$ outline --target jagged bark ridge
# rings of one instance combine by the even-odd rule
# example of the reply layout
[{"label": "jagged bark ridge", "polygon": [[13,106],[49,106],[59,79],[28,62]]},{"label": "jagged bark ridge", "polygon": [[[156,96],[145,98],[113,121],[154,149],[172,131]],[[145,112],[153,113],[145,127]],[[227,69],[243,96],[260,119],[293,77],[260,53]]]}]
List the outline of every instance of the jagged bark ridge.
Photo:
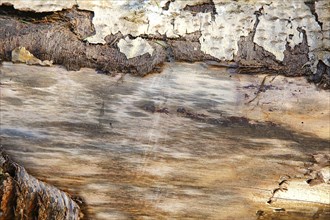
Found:
[{"label": "jagged bark ridge", "polygon": [[0,159],[3,171],[0,187],[1,206],[0,207],[2,214],[0,217],[1,220],[16,219],[18,220],[23,219],[33,219],[44,220],[48,219],[65,220],[79,220],[82,216],[79,206],[72,200],[68,194],[50,185],[38,180],[32,176],[28,174],[24,168],[11,160],[6,155],[1,154]]}]

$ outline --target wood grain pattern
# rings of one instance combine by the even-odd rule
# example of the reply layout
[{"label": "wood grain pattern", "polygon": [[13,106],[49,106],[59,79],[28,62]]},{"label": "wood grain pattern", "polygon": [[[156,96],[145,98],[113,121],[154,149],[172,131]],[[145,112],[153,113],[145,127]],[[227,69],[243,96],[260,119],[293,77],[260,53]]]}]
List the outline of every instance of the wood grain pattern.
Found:
[{"label": "wood grain pattern", "polygon": [[[59,67],[46,68],[6,63],[1,68],[1,146],[15,161],[24,166],[31,175],[83,200],[82,210],[86,219],[248,219],[280,217],[294,219],[308,219],[317,214],[321,220],[329,217],[329,204],[323,201],[329,193],[329,184],[321,183],[317,187],[301,184],[293,189],[303,193],[308,188],[321,198],[316,201],[279,200],[267,203],[273,192],[278,186],[283,176],[289,176],[288,183],[303,182],[312,177],[306,172],[310,166],[304,165],[314,163],[313,154],[327,154],[329,142],[316,127],[324,126],[323,131],[329,128],[322,115],[301,125],[300,114],[315,115],[322,107],[321,100],[328,96],[324,91],[318,91],[302,79],[276,78],[271,86],[269,81],[265,81],[265,89],[249,107],[245,103],[258,89],[263,76],[250,76],[232,75],[223,68],[206,68],[199,64],[168,64],[163,73],[141,78],[130,76],[111,76],[96,74],[93,70],[85,69],[78,72],[69,72]],[[313,110],[300,106],[298,102],[309,96],[313,97],[318,107]],[[302,85],[307,93],[290,93]],[[279,102],[280,94],[285,97],[286,105]],[[290,119],[283,122],[279,119],[278,114]],[[257,121],[251,111],[260,113]],[[326,118],[328,113],[323,108]]]}]

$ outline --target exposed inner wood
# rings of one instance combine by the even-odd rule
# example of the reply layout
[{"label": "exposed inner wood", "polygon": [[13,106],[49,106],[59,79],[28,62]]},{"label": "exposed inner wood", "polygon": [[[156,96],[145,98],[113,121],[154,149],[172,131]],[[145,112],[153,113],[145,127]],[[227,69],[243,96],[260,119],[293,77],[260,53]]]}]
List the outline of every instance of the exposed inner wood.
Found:
[{"label": "exposed inner wood", "polygon": [[[21,64],[4,63],[0,70],[1,92],[0,139],[2,149],[16,162],[24,167],[29,174],[68,193],[79,201],[85,219],[123,219],[138,218],[165,219],[169,218],[184,219],[270,219],[277,218],[300,219],[328,219],[330,215],[329,199],[330,187],[327,174],[329,166],[329,96],[327,91],[319,90],[302,78],[269,77],[252,75],[231,74],[231,70],[204,63],[189,64],[179,63],[165,64],[162,74],[153,74],[143,78],[120,74],[111,76],[100,74],[91,69],[69,72],[59,66],[49,67],[29,66]],[[254,101],[248,102],[258,94]]]}]

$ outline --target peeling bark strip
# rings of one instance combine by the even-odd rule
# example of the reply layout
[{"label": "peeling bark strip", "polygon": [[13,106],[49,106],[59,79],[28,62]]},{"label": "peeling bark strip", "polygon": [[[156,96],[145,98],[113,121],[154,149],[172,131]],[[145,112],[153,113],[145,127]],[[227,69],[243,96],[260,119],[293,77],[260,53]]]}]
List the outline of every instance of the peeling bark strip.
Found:
[{"label": "peeling bark strip", "polygon": [[[233,3],[226,2],[220,3],[212,0],[192,1],[187,4],[170,0],[162,7],[156,4],[159,10],[164,11],[174,17],[168,17],[157,11],[156,15],[163,19],[169,26],[162,24],[157,25],[152,23],[146,14],[150,8],[143,8],[145,3],[135,5],[136,9],[128,7],[131,14],[124,15],[118,19],[123,19],[116,29],[99,22],[109,17],[113,9],[110,3],[108,14],[103,17],[99,14],[104,8],[94,12],[83,10],[91,6],[77,0],[77,5],[71,8],[53,12],[37,12],[16,10],[13,6],[4,5],[0,6],[0,60],[11,60],[11,51],[18,47],[24,47],[41,60],[53,60],[55,64],[62,64],[69,70],[78,70],[83,67],[93,68],[105,72],[119,72],[130,73],[143,76],[151,72],[159,70],[159,66],[165,62],[174,60],[191,62],[200,61],[220,61],[229,62],[234,61],[238,63],[238,72],[250,74],[257,73],[268,73],[283,74],[287,76],[309,76],[310,80],[318,84],[325,89],[330,89],[329,75],[319,63],[329,67],[328,54],[326,48],[320,48],[321,43],[326,44],[326,34],[328,30],[316,30],[320,42],[312,37],[315,30],[305,26],[307,15],[303,18],[305,23],[300,22],[298,18],[289,18],[291,8],[287,4],[283,5],[279,4],[255,2],[255,7],[250,3],[237,2]],[[308,11],[308,5],[317,22],[313,21],[316,25],[328,18],[324,15],[317,17],[316,9],[322,7],[314,2],[305,1],[303,12]],[[274,22],[277,32],[271,35],[267,25],[276,20],[281,22]],[[280,16],[281,6],[289,11]],[[190,24],[186,24],[190,15],[192,20]],[[232,23],[233,16],[240,21]],[[144,32],[136,30],[147,28]],[[128,53],[130,47],[134,53]],[[166,26],[170,32],[164,31]],[[242,17],[245,12],[249,14]],[[276,12],[272,14],[274,8]]]},{"label": "peeling bark strip", "polygon": [[65,193],[52,186],[40,181],[28,174],[24,168],[16,163],[10,160],[5,154],[0,155],[0,159],[2,170],[0,188],[0,195],[1,199],[0,204],[0,210],[2,214],[0,217],[1,220],[16,219],[33,219],[44,220],[48,219],[65,220],[76,220],[81,219],[82,214],[78,205]]},{"label": "peeling bark strip", "polygon": [[91,12],[77,10],[75,9],[65,10],[48,14],[43,13],[32,16],[29,14],[36,14],[31,12],[20,12],[11,6],[0,6],[0,59],[9,61],[11,58],[11,51],[20,46],[24,47],[39,59],[44,60],[53,60],[55,64],[59,64],[63,65],[69,70],[78,70],[83,67],[94,68],[106,72],[121,72],[144,75],[154,70],[157,66],[165,61],[166,57],[165,49],[161,46],[151,41],[149,42],[154,49],[153,55],[147,54],[129,59],[126,58],[125,54],[121,53],[116,44],[118,40],[114,43],[102,45],[92,45],[82,40],[95,31],[91,22],[92,14]]}]

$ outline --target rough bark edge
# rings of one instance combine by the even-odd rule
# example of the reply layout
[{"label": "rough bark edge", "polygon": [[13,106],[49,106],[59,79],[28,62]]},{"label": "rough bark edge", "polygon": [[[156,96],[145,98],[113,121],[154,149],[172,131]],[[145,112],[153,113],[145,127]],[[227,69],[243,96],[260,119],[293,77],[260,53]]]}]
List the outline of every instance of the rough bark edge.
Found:
[{"label": "rough bark edge", "polygon": [[[0,6],[0,22],[4,29],[0,37],[0,60],[11,61],[10,52],[18,46],[24,46],[38,58],[42,60],[53,60],[55,64],[62,64],[69,70],[78,70],[83,67],[93,68],[106,73],[117,72],[130,73],[143,76],[151,72],[159,71],[162,64],[167,61],[182,61],[186,62],[207,61],[211,60],[221,62],[221,60],[203,52],[199,43],[200,33],[196,32],[180,38],[168,38],[162,35],[144,35],[140,36],[149,42],[155,50],[152,56],[147,54],[128,59],[119,50],[117,44],[119,40],[126,37],[119,33],[107,36],[105,45],[97,44],[90,44],[83,40],[88,36],[93,35],[95,31],[92,21],[93,12],[79,10],[77,7],[56,12],[37,13],[33,12],[22,12],[10,6]],[[329,75],[325,64],[320,62],[315,78],[306,64],[309,60],[307,55],[309,51],[305,31],[298,29],[304,36],[303,42],[292,49],[287,45],[283,62],[277,61],[275,56],[253,42],[254,37],[262,11],[262,7],[255,12],[256,20],[253,31],[246,37],[242,37],[238,44],[238,52],[233,61],[238,63],[237,67],[238,73],[252,74],[265,73],[282,74],[288,76],[309,76],[310,80],[318,84],[325,89],[330,89]],[[187,6],[184,10],[213,10],[213,1],[208,4],[194,6]],[[3,25],[8,23],[12,25]]]},{"label": "rough bark edge", "polygon": [[[55,64],[63,65],[69,70],[78,70],[83,67],[94,68],[106,72],[119,72],[130,73],[142,76],[157,69],[166,59],[166,50],[152,40],[148,40],[155,50],[152,56],[145,54],[131,59],[127,59],[124,54],[120,52],[116,44],[118,40],[127,36],[117,35],[117,39],[113,39],[109,35],[110,42],[104,45],[99,44],[95,45],[90,44],[83,39],[94,32],[94,28],[91,20],[93,16],[92,12],[78,10],[77,8],[63,10],[58,12],[46,13],[20,12],[11,6],[0,6],[0,22],[3,30],[0,34],[0,59],[6,61],[11,61],[11,51],[19,46],[23,46],[38,58],[42,60],[53,60]],[[32,16],[29,14],[38,14]]]},{"label": "rough bark edge", "polygon": [[5,153],[1,151],[0,159],[0,163],[2,170],[0,188],[1,203],[0,208],[2,213],[0,219],[36,219],[40,220],[53,219],[63,219],[78,220],[83,217],[79,207],[76,202],[72,200],[68,194],[60,190],[55,187],[41,181],[28,174],[24,168],[10,159]]}]

